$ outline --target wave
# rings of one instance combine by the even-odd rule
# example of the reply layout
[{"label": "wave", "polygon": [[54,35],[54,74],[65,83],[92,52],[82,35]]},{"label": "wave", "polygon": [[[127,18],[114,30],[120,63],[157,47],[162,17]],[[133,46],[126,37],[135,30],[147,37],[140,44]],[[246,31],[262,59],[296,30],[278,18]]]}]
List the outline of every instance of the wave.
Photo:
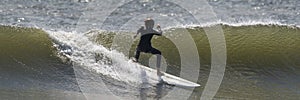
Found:
[{"label": "wave", "polygon": [[[55,31],[50,31],[34,28],[4,26],[0,26],[1,34],[0,38],[1,50],[0,54],[1,60],[1,76],[10,78],[5,82],[0,83],[1,87],[23,87],[19,85],[16,86],[8,83],[17,81],[31,87],[38,85],[42,88],[45,86],[49,88],[68,89],[80,91],[77,85],[78,80],[74,77],[81,77],[74,74],[73,67],[81,68],[80,73],[98,73],[104,79],[106,84],[113,84],[108,87],[118,86],[113,89],[121,94],[127,92],[120,90],[120,87],[127,89],[135,87],[134,84],[138,84],[134,78],[136,70],[128,64],[127,60],[134,55],[134,51],[138,41],[131,38],[135,33],[127,32],[125,33],[93,30],[83,34],[73,32]],[[297,84],[300,80],[297,80],[300,70],[300,46],[300,28],[282,25],[263,25],[259,24],[253,25],[244,25],[238,26],[225,24],[221,24],[225,36],[227,51],[227,62],[226,71],[219,95],[219,97],[228,96],[227,92],[232,90],[241,91],[250,90],[246,87],[242,88],[243,85],[256,87],[258,90],[252,90],[247,92],[255,96],[263,93],[266,98],[271,96],[278,97],[273,95],[270,91],[285,88],[284,94],[299,94]],[[182,29],[190,33],[199,53],[201,65],[200,73],[198,83],[205,85],[209,74],[211,59],[210,45],[204,29],[206,27],[196,26],[192,27],[176,27],[166,29],[163,37],[155,37],[152,42],[154,47],[162,51],[165,62],[165,68],[166,72],[179,76],[181,69],[180,56],[180,52],[177,47],[169,37],[180,39],[180,35],[184,35]],[[147,66],[151,66],[152,55],[142,54],[140,63]],[[120,44],[115,44],[120,37],[115,38],[118,34],[124,40],[130,40],[132,43],[129,48]],[[65,62],[62,55],[72,61],[72,63]],[[241,83],[234,86],[229,85],[237,82]],[[118,76],[121,72],[123,76]],[[125,83],[128,87],[123,87]],[[237,91],[232,94],[238,94]],[[238,95],[244,96],[242,93]]]}]

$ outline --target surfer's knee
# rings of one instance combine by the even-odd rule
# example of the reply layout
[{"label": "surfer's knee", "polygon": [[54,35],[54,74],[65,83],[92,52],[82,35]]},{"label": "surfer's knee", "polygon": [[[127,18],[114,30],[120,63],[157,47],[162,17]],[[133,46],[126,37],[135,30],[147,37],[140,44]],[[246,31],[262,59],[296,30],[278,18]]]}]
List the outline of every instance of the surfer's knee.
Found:
[{"label": "surfer's knee", "polygon": [[153,48],[151,51],[152,54],[156,54],[161,55],[161,51],[157,50],[158,49]]},{"label": "surfer's knee", "polygon": [[161,55],[161,51],[157,50],[157,54]]}]

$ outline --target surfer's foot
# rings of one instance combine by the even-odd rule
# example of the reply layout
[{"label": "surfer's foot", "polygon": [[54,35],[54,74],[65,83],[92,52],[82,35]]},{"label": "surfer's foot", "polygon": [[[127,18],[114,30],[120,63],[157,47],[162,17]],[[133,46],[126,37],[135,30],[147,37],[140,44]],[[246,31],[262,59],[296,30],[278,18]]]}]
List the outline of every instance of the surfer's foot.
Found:
[{"label": "surfer's foot", "polygon": [[137,59],[132,57],[131,60],[134,62],[138,62],[138,60]]},{"label": "surfer's foot", "polygon": [[159,76],[163,76],[165,74],[159,71],[157,71],[157,75]]}]

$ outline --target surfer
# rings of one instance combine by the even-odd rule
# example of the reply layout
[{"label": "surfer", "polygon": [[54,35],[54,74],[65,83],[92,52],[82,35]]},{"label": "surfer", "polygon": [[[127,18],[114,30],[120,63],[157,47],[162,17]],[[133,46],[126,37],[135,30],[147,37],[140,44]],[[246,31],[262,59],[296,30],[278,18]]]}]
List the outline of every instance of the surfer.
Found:
[{"label": "surfer", "polygon": [[140,52],[155,54],[157,57],[157,61],[156,65],[157,69],[157,74],[158,76],[162,76],[164,74],[160,72],[161,58],[161,52],[158,50],[152,47],[151,42],[151,40],[154,34],[155,35],[161,36],[162,35],[162,31],[159,24],[158,26],[157,24],[157,31],[153,29],[154,25],[154,20],[150,18],[148,18],[144,21],[145,23],[145,27],[143,26],[139,29],[134,37],[135,39],[140,32],[141,36],[138,46],[137,44],[137,46],[135,55],[135,59],[132,61],[138,62],[139,56],[140,56]]}]

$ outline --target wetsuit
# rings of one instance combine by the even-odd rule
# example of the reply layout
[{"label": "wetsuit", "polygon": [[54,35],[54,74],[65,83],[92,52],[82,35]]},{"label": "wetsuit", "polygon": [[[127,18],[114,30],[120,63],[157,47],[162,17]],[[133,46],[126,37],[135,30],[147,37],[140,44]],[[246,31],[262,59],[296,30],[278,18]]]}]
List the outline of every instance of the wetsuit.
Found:
[{"label": "wetsuit", "polygon": [[[152,40],[153,35],[157,35],[161,36],[161,32],[157,32],[157,31],[152,30],[151,29],[152,33],[143,33],[141,37],[138,45],[136,50],[135,59],[138,61],[140,54],[140,52],[150,53],[153,54],[157,54],[161,55],[161,52],[158,50],[152,47],[151,42],[151,38]],[[143,32],[145,32],[144,30]]]}]

